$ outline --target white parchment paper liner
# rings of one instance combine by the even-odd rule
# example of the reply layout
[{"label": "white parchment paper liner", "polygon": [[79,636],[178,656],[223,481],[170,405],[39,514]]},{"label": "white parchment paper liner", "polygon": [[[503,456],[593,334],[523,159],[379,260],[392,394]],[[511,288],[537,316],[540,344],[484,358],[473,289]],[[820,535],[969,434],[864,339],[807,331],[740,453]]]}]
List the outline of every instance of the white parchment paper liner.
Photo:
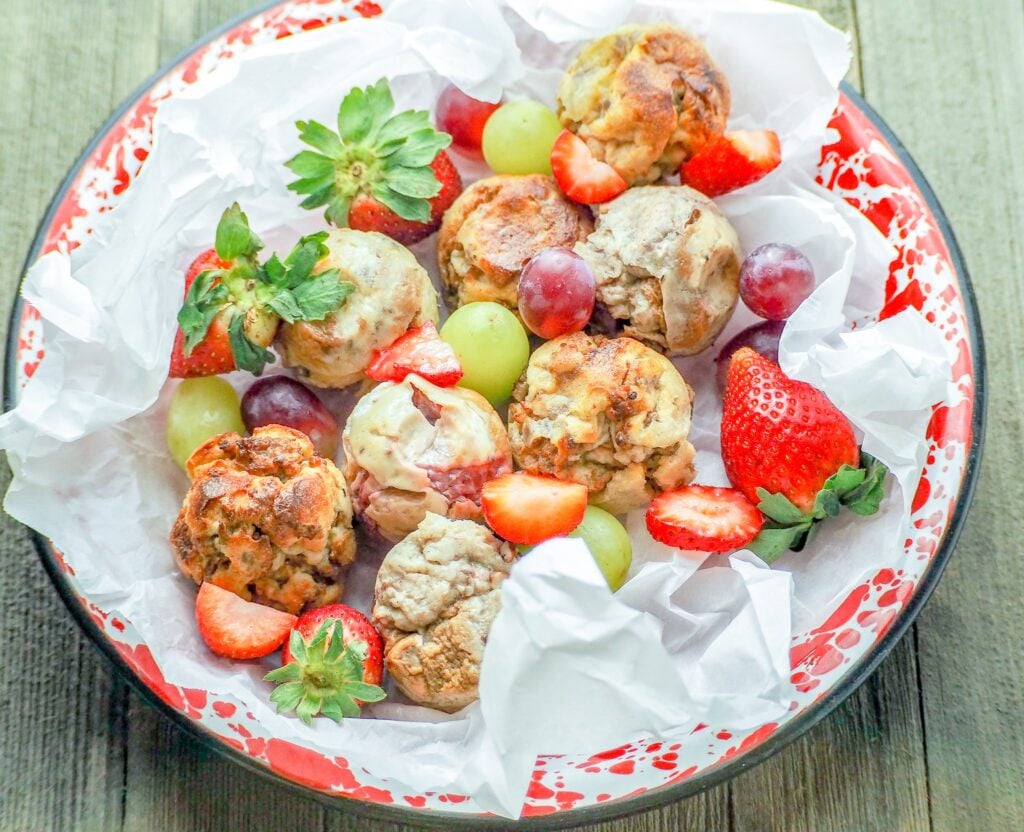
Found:
[{"label": "white parchment paper liner", "polygon": [[[171,683],[234,696],[274,735],[337,755],[411,791],[444,790],[470,794],[470,807],[516,817],[538,753],[590,754],[638,737],[684,737],[696,721],[741,730],[785,715],[792,699],[788,653],[791,635],[821,621],[833,604],[874,567],[900,561],[906,511],[923,461],[928,406],[943,396],[949,365],[942,339],[912,310],[874,326],[849,326],[881,307],[883,281],[892,252],[867,220],[813,183],[814,169],[850,55],[845,37],[804,9],[756,1],[510,0],[506,3],[397,1],[376,21],[355,20],[259,47],[160,107],[153,152],[116,211],[98,220],[93,237],[70,256],[50,253],[31,268],[23,294],[42,313],[46,355],[15,410],[0,419],[0,435],[15,475],[4,506],[12,515],[51,538],[74,568],[80,588],[97,604],[130,620]],[[322,228],[320,217],[299,210],[282,163],[298,149],[293,121],[311,117],[330,123],[347,89],[391,77],[399,107],[428,106],[447,77],[480,98],[529,94],[552,103],[554,86],[580,42],[628,20],[675,20],[701,35],[731,82],[734,127],[775,129],[783,140],[784,164],[768,178],[719,201],[739,232],[745,251],[770,240],[797,244],[813,261],[820,285],[786,326],[780,361],[788,372],[823,388],[863,433],[864,446],[894,470],[883,510],[869,521],[840,517],[805,553],[787,555],[771,570],[748,552],[707,561],[651,541],[639,511],[627,519],[636,550],[630,581],[613,597],[579,541],[553,541],[538,548],[512,571],[486,653],[479,703],[452,717],[391,701],[373,709],[377,718],[306,726],[269,708],[263,665],[216,660],[201,643],[193,622],[194,586],[175,572],[166,536],[188,482],[164,450],[163,413],[172,384],[164,384],[185,267],[208,242],[223,207],[238,199],[269,246],[287,250],[299,234]],[[726,484],[718,447],[719,398],[714,390],[713,351],[677,363],[698,394],[693,435],[702,483]],[[374,567],[365,563],[355,570],[346,601],[368,610]],[[741,307],[722,340],[756,320]],[[429,242],[415,249],[433,274]],[[466,166],[467,180],[482,168]]]}]

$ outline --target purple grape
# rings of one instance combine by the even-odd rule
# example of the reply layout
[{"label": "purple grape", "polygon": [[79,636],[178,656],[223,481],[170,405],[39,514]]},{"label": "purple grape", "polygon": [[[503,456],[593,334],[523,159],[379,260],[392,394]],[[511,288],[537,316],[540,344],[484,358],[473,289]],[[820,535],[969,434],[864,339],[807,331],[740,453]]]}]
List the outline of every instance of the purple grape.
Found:
[{"label": "purple grape", "polygon": [[595,303],[596,284],[592,271],[582,257],[565,248],[552,247],[542,250],[531,258],[522,270],[518,290],[518,307],[524,323],[535,334],[547,340],[583,329],[590,319]]},{"label": "purple grape", "polygon": [[241,401],[241,413],[246,428],[251,432],[257,427],[273,424],[283,425],[305,433],[311,440],[320,456],[332,459],[337,451],[339,438],[338,424],[328,409],[312,391],[300,383],[286,376],[277,375],[260,379],[248,388]]},{"label": "purple grape", "polygon": [[743,347],[749,347],[771,361],[778,363],[780,338],[785,324],[781,321],[765,321],[742,330],[722,348],[716,359],[716,380],[719,391],[725,391],[729,362],[734,352]]},{"label": "purple grape", "polygon": [[739,280],[739,291],[741,297],[750,310],[761,317],[774,321],[786,320],[812,292],[815,286],[815,276],[811,263],[799,250],[786,244],[770,243],[757,248],[746,257],[741,266]]}]

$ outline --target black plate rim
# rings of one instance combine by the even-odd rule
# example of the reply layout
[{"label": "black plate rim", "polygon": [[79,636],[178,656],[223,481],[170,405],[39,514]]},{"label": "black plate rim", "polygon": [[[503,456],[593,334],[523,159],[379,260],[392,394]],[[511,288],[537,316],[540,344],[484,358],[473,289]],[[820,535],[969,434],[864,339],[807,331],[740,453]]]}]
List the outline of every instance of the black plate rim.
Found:
[{"label": "black plate rim", "polygon": [[[67,581],[48,539],[30,529],[34,546],[54,586],[74,618],[96,648],[143,699],[191,737],[238,764],[321,804],[368,818],[429,828],[551,830],[615,819],[664,806],[702,792],[756,766],[817,725],[867,680],[906,632],[935,589],[956,546],[975,493],[986,424],[987,394],[984,340],[977,302],[963,256],[951,227],[929,183],[910,154],[883,119],[853,88],[843,81],[840,89],[883,135],[913,179],[933,215],[947,245],[957,275],[968,324],[975,387],[971,442],[958,500],[937,551],[912,596],[893,621],[888,631],[823,697],[750,751],[677,784],[653,789],[636,796],[543,816],[512,821],[496,817],[397,807],[340,797],[301,785],[228,745],[216,734],[166,703],[136,675],[79,601]],[[23,267],[23,276],[39,255],[52,219],[78,174],[111,128],[153,85],[201,47],[280,3],[275,0],[238,16],[200,38],[143,82],[105,121],[64,177],[39,225]],[[4,412],[14,407],[17,380],[17,341],[23,303],[19,289],[9,317],[3,398]]]}]

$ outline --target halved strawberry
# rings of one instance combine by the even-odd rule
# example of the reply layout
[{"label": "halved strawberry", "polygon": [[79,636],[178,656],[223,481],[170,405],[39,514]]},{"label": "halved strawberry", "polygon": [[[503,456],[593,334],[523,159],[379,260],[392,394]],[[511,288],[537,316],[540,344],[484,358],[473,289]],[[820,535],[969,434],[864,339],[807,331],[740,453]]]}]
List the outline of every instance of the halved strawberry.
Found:
[{"label": "halved strawberry", "polygon": [[279,684],[270,697],[280,712],[294,711],[308,725],[313,717],[321,714],[341,722],[345,716],[358,716],[363,703],[381,701],[386,693],[379,686],[383,673],[383,640],[367,617],[354,608],[340,604],[333,604],[307,612],[296,622],[284,651],[282,667],[268,673],[264,679]]},{"label": "halved strawberry", "polygon": [[781,148],[778,136],[775,132],[767,130],[752,131],[736,130],[712,139],[680,167],[681,182],[711,197],[718,196],[752,183],[764,177],[781,163]]},{"label": "halved strawberry", "polygon": [[451,144],[451,135],[433,129],[428,111],[406,111],[393,115],[394,102],[387,79],[381,79],[374,85],[349,91],[338,111],[337,132],[315,121],[299,121],[300,140],[314,149],[300,152],[285,164],[300,178],[287,187],[307,197],[300,205],[310,209],[327,206],[325,216],[332,225],[387,234],[405,245],[415,243],[437,230],[442,216],[462,190],[461,177],[444,150]]},{"label": "halved strawberry", "polygon": [[691,485],[657,495],[649,507],[646,516],[647,528],[654,539],[676,548],[713,552],[724,552],[743,547],[750,543],[761,529],[764,519],[756,507],[740,492],[731,488]]},{"label": "halved strawberry", "polygon": [[532,545],[551,538],[567,535],[582,522],[587,505],[588,489],[584,485],[533,474],[519,472],[502,475],[484,484],[481,493],[481,504],[485,520],[499,536],[514,543]]},{"label": "halved strawberry", "polygon": [[205,581],[201,586],[196,599],[195,613],[200,635],[211,650],[218,655],[235,659],[251,659],[266,656],[278,649],[285,640],[297,620],[295,616],[270,607],[246,601],[233,593]]},{"label": "halved strawberry", "polygon": [[384,349],[377,352],[366,371],[367,376],[376,381],[387,381],[400,382],[413,372],[440,387],[454,386],[463,376],[463,371],[453,348],[441,339],[433,322],[427,321],[420,326],[410,330]]},{"label": "halved strawberry", "polygon": [[320,320],[343,304],[355,285],[341,281],[337,269],[312,274],[315,265],[326,253],[326,232],[304,237],[283,263],[275,254],[262,265],[256,257],[264,244],[249,226],[248,219],[236,202],[224,212],[217,227],[215,247],[199,255],[186,272],[184,303],[178,314],[179,327],[172,350],[169,376],[184,378],[213,375],[243,368],[259,376],[265,365],[275,359],[267,349],[274,338],[281,320]]},{"label": "halved strawberry", "polygon": [[569,199],[586,204],[597,204],[609,201],[626,190],[629,183],[610,165],[596,159],[584,141],[566,128],[557,137],[551,150],[551,164],[554,177],[559,187]]}]

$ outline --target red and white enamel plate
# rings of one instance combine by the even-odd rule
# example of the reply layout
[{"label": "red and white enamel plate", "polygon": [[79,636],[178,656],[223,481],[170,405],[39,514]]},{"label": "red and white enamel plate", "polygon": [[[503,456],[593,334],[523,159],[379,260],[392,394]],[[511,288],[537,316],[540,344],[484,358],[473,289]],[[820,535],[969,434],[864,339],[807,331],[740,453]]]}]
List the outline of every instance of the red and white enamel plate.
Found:
[{"label": "red and white enamel plate", "polygon": [[[680,799],[730,777],[771,755],[821,719],[866,679],[907,628],[935,586],[952,551],[973,491],[984,425],[984,365],[981,332],[969,282],[952,235],[923,177],[889,130],[856,94],[845,88],[832,121],[831,143],[822,149],[819,180],[871,220],[898,250],[885,281],[885,303],[877,317],[886,318],[910,306],[921,311],[948,343],[953,364],[944,401],[935,407],[928,429],[929,451],[912,506],[912,535],[904,541],[910,567],[882,569],[858,587],[814,628],[793,638],[792,678],[798,694],[786,719],[738,734],[716,726],[700,726],[683,743],[640,744],[539,759],[524,806],[521,826],[562,826],[611,818]],[[476,814],[463,794],[411,793],[379,777],[342,753],[333,757],[272,737],[229,699],[167,684],[147,647],[126,623],[81,593],[73,570],[46,541],[39,539],[39,552],[65,602],[98,646],[150,701],[186,730],[240,763],[331,802],[344,797],[352,810],[394,821],[480,828],[509,822]],[[150,81],[106,124],[66,178],[37,234],[28,262],[53,249],[70,251],[90,235],[95,219],[115,207],[144,164],[151,146],[153,117],[161,102],[180,93],[219,65],[234,61],[251,46],[354,17],[378,15],[381,6],[370,0],[290,0],[232,25],[193,47],[185,57]],[[11,408],[44,354],[38,311],[18,301],[10,325],[5,405]]]}]

